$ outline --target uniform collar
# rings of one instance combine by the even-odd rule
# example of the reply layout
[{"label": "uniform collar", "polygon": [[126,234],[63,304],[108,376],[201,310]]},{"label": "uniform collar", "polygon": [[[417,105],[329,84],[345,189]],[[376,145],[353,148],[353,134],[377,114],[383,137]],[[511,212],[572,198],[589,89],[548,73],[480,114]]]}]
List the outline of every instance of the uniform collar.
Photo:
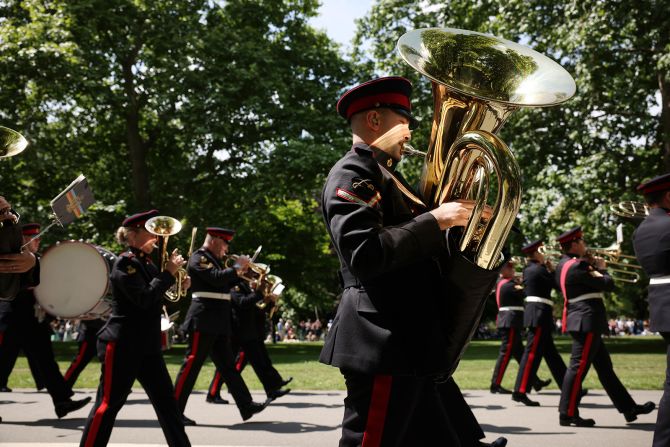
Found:
[{"label": "uniform collar", "polygon": [[140,249],[133,247],[129,247],[130,252],[136,256],[138,258],[147,264],[152,262],[151,257],[144,252]]},{"label": "uniform collar", "polygon": [[364,143],[357,143],[353,145],[352,149],[361,149],[366,150],[371,152],[373,157],[378,163],[383,166],[388,170],[394,172],[396,167],[399,162],[394,159],[387,153],[373,146],[370,146]]}]

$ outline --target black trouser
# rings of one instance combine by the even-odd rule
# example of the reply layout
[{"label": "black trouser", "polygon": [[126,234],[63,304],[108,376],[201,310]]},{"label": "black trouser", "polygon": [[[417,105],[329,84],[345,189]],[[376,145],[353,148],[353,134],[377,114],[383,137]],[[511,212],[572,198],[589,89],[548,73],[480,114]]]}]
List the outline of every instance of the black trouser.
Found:
[{"label": "black trouser", "polygon": [[464,398],[460,389],[452,377],[448,381],[438,384],[437,387],[440,394],[452,426],[457,434],[462,447],[474,447],[479,445],[478,441],[486,436],[478,422]]},{"label": "black trouser", "polygon": [[[17,335],[16,330],[11,330],[0,332],[0,387],[7,387],[9,378],[22,347],[21,342]],[[37,365],[37,361],[34,356],[33,353],[24,349],[24,354],[27,359],[29,367],[37,389],[40,390],[45,388],[44,381]]]},{"label": "black trouser", "polygon": [[[246,364],[250,363],[256,374],[263,386],[267,396],[280,388],[283,380],[281,376],[273,366],[263,340],[248,340],[239,342],[239,350],[233,346],[233,352],[237,351],[236,364],[236,371],[241,372]],[[219,395],[224,380],[221,374],[217,369],[209,388],[208,395],[212,397]]]},{"label": "black trouser", "polygon": [[560,414],[566,416],[579,416],[578,406],[581,398],[582,383],[588,372],[592,363],[600,381],[608,395],[619,412],[623,413],[632,409],[635,403],[631,396],[615,374],[610,356],[601,338],[601,334],[594,332],[569,332],[573,339],[570,363],[564,378],[559,406]]},{"label": "black trouser", "polygon": [[527,340],[525,348],[520,364],[514,391],[522,393],[529,393],[532,383],[532,378],[536,376],[537,371],[540,365],[542,358],[544,358],[559,389],[562,387],[564,376],[567,369],[565,363],[558,352],[554,343],[552,333],[553,327],[545,326],[532,327],[528,328]]},{"label": "black trouser", "polygon": [[499,386],[501,383],[507,367],[511,358],[513,358],[518,362],[520,362],[523,354],[523,347],[520,330],[519,328],[499,328],[498,331],[501,336],[501,344],[499,353],[493,373],[491,381],[491,385]]},{"label": "black trouser", "polygon": [[114,342],[98,341],[98,350],[101,366],[101,377],[95,403],[87,420],[80,443],[80,447],[106,446],[109,440],[116,416],[124,404],[135,380],[138,380],[146,392],[157,415],[168,445],[172,447],[182,447],[191,445],[184,429],[181,413],[177,407],[172,382],[160,349],[147,349],[140,340],[129,339]]},{"label": "black trouser", "polygon": [[72,387],[80,374],[87,365],[97,354],[97,336],[96,332],[87,330],[82,341],[79,344],[78,352],[65,374],[64,377],[69,386]]},{"label": "black trouser", "polygon": [[175,382],[175,394],[179,408],[183,412],[198,375],[207,357],[211,357],[216,367],[221,373],[230,393],[233,397],[237,405],[241,409],[249,405],[252,401],[249,391],[239,372],[235,368],[234,356],[231,345],[230,337],[222,335],[204,333],[199,331],[193,331],[189,339],[186,356]]},{"label": "black trouser", "polygon": [[[342,370],[347,388],[347,395],[344,401],[344,415],[342,425],[342,435],[339,443],[339,447],[351,447],[358,446],[371,447],[437,445],[460,447],[459,435],[451,423],[447,409],[452,403],[446,402],[441,391],[442,385],[435,384],[432,379],[409,376],[372,375]],[[453,394],[453,390],[444,390],[445,395]]]},{"label": "black trouser", "polygon": [[664,391],[661,400],[659,404],[655,431],[654,432],[653,442],[652,447],[666,447],[670,446],[670,333],[664,332],[660,335],[662,335],[666,344],[666,377],[664,385]]}]

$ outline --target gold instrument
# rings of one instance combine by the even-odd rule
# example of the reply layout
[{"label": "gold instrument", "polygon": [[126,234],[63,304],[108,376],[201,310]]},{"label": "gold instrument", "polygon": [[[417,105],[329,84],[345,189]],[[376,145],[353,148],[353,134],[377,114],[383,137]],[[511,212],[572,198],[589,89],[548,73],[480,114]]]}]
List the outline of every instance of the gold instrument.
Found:
[{"label": "gold instrument", "polygon": [[[558,64],[545,56],[519,44],[496,37],[475,32],[449,28],[427,28],[408,32],[398,40],[398,51],[407,63],[432,81],[434,112],[431,136],[420,182],[420,193],[425,204],[430,208],[438,207],[442,203],[459,199],[472,199],[477,201],[471,220],[464,229],[459,248],[480,267],[491,269],[500,263],[502,249],[520,206],[521,192],[521,180],[519,166],[510,150],[495,134],[502,126],[511,113],[521,107],[540,107],[560,104],[574,95],[576,88],[573,78]],[[496,191],[497,196],[493,205],[493,217],[487,221],[481,218],[491,190]]]},{"label": "gold instrument", "polygon": [[640,272],[643,268],[635,262],[638,260],[632,255],[623,254],[619,244],[615,243],[608,247],[600,248],[589,248],[587,255],[601,257],[606,261],[608,270],[615,281],[630,283],[637,283],[640,279]]},{"label": "gold instrument", "polygon": [[[169,237],[181,231],[182,225],[180,221],[172,217],[166,216],[157,216],[150,219],[145,223],[145,227],[148,232],[158,237],[159,241],[160,261],[161,271],[164,271],[170,256],[167,251],[167,244]],[[187,275],[186,269],[180,267],[177,271],[176,275],[176,282],[165,294],[166,299],[172,302],[176,302],[186,295],[186,291],[182,285]],[[193,232],[192,236],[196,235]]]},{"label": "gold instrument", "polygon": [[19,133],[9,128],[0,125],[0,158],[7,158],[18,154],[26,148],[28,144],[27,140]]},{"label": "gold instrument", "polygon": [[650,209],[647,205],[641,202],[629,201],[622,201],[622,202],[610,204],[610,211],[615,215],[624,219],[627,219],[632,221],[638,223],[645,219],[649,215]]},{"label": "gold instrument", "polygon": [[[256,290],[260,291],[263,297],[263,301],[261,301],[256,304],[259,309],[265,309],[270,302],[276,304],[271,311],[270,318],[274,314],[279,298],[285,287],[281,278],[275,275],[270,274],[270,266],[263,263],[254,262],[261,250],[262,246],[259,246],[254,254],[249,260],[247,272],[238,276],[250,284],[248,285],[253,288],[251,283],[255,283]],[[240,256],[235,254],[227,256],[224,265],[227,268],[232,268]]]}]

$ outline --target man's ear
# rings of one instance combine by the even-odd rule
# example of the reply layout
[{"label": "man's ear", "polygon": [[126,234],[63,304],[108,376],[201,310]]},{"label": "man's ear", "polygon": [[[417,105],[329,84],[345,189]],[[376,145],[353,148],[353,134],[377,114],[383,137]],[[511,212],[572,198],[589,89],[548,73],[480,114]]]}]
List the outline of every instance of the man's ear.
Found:
[{"label": "man's ear", "polygon": [[376,110],[371,110],[366,113],[366,122],[369,128],[370,126],[370,128],[375,131],[380,129],[379,128],[381,123],[380,117],[380,113]]}]

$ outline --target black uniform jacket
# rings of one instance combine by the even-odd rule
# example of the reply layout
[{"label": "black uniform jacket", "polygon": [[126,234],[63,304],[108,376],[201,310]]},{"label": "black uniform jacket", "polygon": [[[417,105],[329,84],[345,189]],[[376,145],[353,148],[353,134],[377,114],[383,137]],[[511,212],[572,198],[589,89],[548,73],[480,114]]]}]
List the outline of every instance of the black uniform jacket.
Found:
[{"label": "black uniform jacket", "polygon": [[132,248],[119,256],[115,262],[111,275],[113,293],[112,304],[112,314],[98,334],[98,339],[106,341],[116,341],[125,340],[140,343],[148,350],[161,350],[161,327],[160,323],[164,293],[175,283],[175,278],[167,271],[161,272],[142,251]]},{"label": "black uniform jacket", "polygon": [[[229,294],[232,287],[241,281],[234,268],[225,268],[220,261],[208,249],[200,248],[191,255],[188,265],[188,272],[191,278],[191,293],[208,292]],[[211,298],[193,298],[182,327],[183,331],[198,331],[213,334],[231,335],[231,307],[230,300]]]},{"label": "black uniform jacket", "polygon": [[[589,299],[571,304],[570,300],[589,293],[606,292],[614,290],[615,286],[613,279],[605,270],[597,270],[590,264],[582,259],[575,264],[571,266],[566,276],[566,290],[568,302],[566,331],[607,333],[608,329],[606,311],[603,299]],[[562,256],[555,273],[555,280],[561,288],[560,280],[563,267],[568,260],[578,257],[572,254]]]},{"label": "black uniform jacket", "polygon": [[[535,261],[530,261],[523,271],[523,280],[525,295],[543,298],[551,300],[551,291],[557,287],[553,274],[549,271],[545,265]],[[549,326],[553,328],[553,307],[548,304],[536,302],[526,302],[524,317],[524,327],[545,327]]]},{"label": "black uniform jacket", "polygon": [[[322,209],[327,229],[342,266],[340,272],[344,287],[343,295],[320,357],[321,362],[354,371],[373,374],[401,374],[424,375],[444,372],[446,359],[445,350],[451,324],[446,317],[445,303],[448,298],[436,258],[446,252],[445,235],[432,215],[422,210],[401,193],[400,187],[409,188],[399,175],[390,173],[378,163],[373,152],[367,145],[357,144],[336,163],[330,172],[322,193]],[[481,277],[461,278],[473,289],[483,288],[482,297],[490,290],[497,273],[480,269]],[[392,174],[401,182],[401,187],[393,180]]]},{"label": "black uniform jacket", "polygon": [[[17,273],[0,273],[0,312],[9,312],[12,306],[6,303],[6,300],[12,300],[17,295],[19,291],[28,287],[33,287],[39,284],[39,263],[36,262],[35,267],[27,272],[19,274]],[[21,248],[23,241],[21,226],[10,221],[4,221],[0,230],[0,254],[17,254],[21,252]]]},{"label": "black uniform jacket", "polygon": [[[21,274],[14,274],[17,278],[18,290],[14,294],[13,299],[8,301],[4,300],[0,300],[0,333],[8,330],[12,322],[15,323],[25,317],[32,318],[35,314],[35,307],[36,302],[33,290],[39,283],[39,256],[36,256],[36,263],[33,269]],[[12,289],[14,289],[14,285],[11,285]],[[51,321],[50,317],[47,321]]]},{"label": "black uniform jacket", "polygon": [[[653,208],[645,219],[636,230],[633,236],[633,244],[638,261],[650,278],[670,276],[670,216],[667,209],[659,208]],[[664,332],[670,332],[670,283],[665,284],[649,285],[648,296],[650,319],[650,330]]]},{"label": "black uniform jacket", "polygon": [[[510,306],[519,307],[524,307],[524,295],[523,286],[516,283],[514,279],[506,279],[500,278],[496,285],[496,299],[499,309]],[[523,328],[524,310],[503,310],[498,312],[497,323],[497,328]]]},{"label": "black uniform jacket", "polygon": [[231,296],[233,316],[233,326],[235,338],[240,341],[244,341],[263,340],[265,329],[265,312],[257,306],[257,303],[262,302],[263,298],[262,294],[251,290],[245,281],[235,286],[231,291]]}]

